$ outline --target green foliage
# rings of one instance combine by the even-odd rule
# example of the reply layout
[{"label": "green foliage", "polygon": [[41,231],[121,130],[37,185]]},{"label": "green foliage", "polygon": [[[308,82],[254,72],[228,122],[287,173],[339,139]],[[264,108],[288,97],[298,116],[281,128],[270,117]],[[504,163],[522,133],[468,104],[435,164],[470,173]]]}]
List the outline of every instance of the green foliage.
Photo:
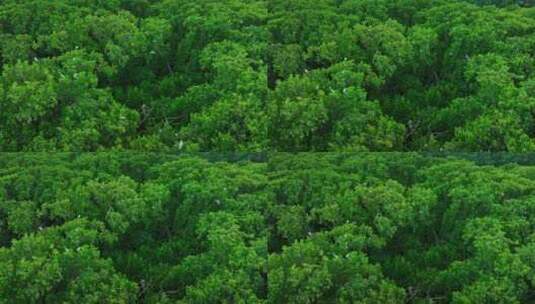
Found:
[{"label": "green foliage", "polygon": [[266,191],[265,164],[248,162],[212,162],[200,156],[167,156],[143,154],[98,153],[77,155],[73,154],[6,154],[0,161],[0,258],[0,303],[159,303],[166,301],[182,303],[264,303],[266,286],[265,274],[267,259],[267,230],[263,215],[268,197]]},{"label": "green foliage", "polygon": [[86,154],[4,154],[0,161],[0,303],[72,303],[326,303],[529,303],[533,301],[535,266],[533,256],[535,240],[535,157],[530,154],[518,155],[471,154],[444,157],[410,153],[314,153],[255,155],[187,154],[175,155],[115,152]]},{"label": "green foliage", "polygon": [[[416,303],[535,303],[535,174],[532,154],[450,154],[454,152],[529,152],[535,150],[535,11],[532,0],[88,0],[0,0],[0,152],[20,152],[0,155],[0,303]],[[376,152],[426,151],[434,154]]]},{"label": "green foliage", "polygon": [[[267,113],[272,120],[271,146],[280,151],[315,151],[338,150],[360,151],[419,150],[482,151],[533,151],[532,94],[527,94],[522,82],[533,78],[532,38],[535,27],[533,16],[524,14],[530,9],[513,6],[502,8],[474,5],[461,1],[296,1],[273,1],[267,25],[272,35],[272,47],[268,53],[268,63],[271,67],[270,84],[274,92],[273,110]],[[341,73],[358,73],[350,78],[358,81],[357,86],[362,93],[359,98],[342,95],[330,103],[322,101],[337,90],[351,93],[349,85],[331,86],[329,80],[314,76],[335,69]],[[344,101],[365,110],[353,112],[344,107]],[[333,130],[331,120],[345,126],[340,130]],[[294,87],[294,95],[276,93],[288,90],[289,85]],[[364,100],[373,100],[373,110],[369,110]],[[500,6],[508,3],[495,3]]]},{"label": "green foliage", "polygon": [[535,18],[532,1],[420,0],[316,0],[202,0],[198,1],[168,0],[104,1],[46,0],[8,1],[0,3],[0,151],[100,151],[109,149],[151,151],[287,151],[501,151],[522,152],[534,150],[534,78]]},{"label": "green foliage", "polygon": [[96,303],[103,301],[110,303],[128,303],[134,300],[137,289],[136,285],[114,269],[112,261],[103,257],[96,246],[105,240],[102,234],[102,227],[99,222],[91,222],[85,219],[77,219],[60,226],[47,228],[37,233],[28,234],[18,240],[14,240],[9,248],[0,248],[0,264],[2,271],[0,283],[0,303],[46,303],[69,302]]},{"label": "green foliage", "polygon": [[[520,166],[515,164],[483,166],[464,160],[428,157],[414,154],[317,154],[306,153],[293,155],[274,155],[269,161],[272,168],[269,172],[275,200],[268,215],[272,222],[269,247],[268,300],[273,303],[530,303],[533,299],[531,248],[534,231],[532,205],[534,184],[533,175],[527,174],[533,166],[533,154],[528,157],[529,166]],[[482,156],[475,154],[471,158]]]}]

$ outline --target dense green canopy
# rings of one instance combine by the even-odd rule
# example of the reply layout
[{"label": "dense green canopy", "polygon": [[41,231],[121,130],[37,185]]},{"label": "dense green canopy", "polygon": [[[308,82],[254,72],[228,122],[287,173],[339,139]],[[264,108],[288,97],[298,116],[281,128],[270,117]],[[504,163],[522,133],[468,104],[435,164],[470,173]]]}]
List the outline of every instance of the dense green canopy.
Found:
[{"label": "dense green canopy", "polygon": [[269,197],[266,191],[266,164],[256,162],[215,162],[199,157],[179,157],[136,154],[107,153],[74,155],[17,154],[0,157],[0,303],[204,303],[262,303],[266,293],[267,229],[263,215]]},{"label": "dense green canopy", "polygon": [[185,155],[160,155],[125,153],[100,153],[96,154],[5,154],[0,160],[0,303],[312,303],[532,303],[535,298],[535,155],[471,155],[443,157],[414,154],[363,154]]},{"label": "dense green canopy", "polygon": [[108,149],[167,151],[399,151],[429,150],[480,151],[535,151],[535,8],[530,0],[469,1],[465,0],[123,0],[3,0],[0,5],[0,151],[94,151]]},{"label": "dense green canopy", "polygon": [[[534,168],[535,154],[524,159],[511,156],[500,159],[472,154],[468,157],[482,163],[502,163],[498,165],[480,165],[465,159],[427,157],[415,154],[320,154],[278,155],[270,160],[271,187],[276,198],[268,212],[270,220],[268,295],[270,303],[516,303],[532,303],[535,299],[535,266],[534,262],[535,244],[535,174]],[[514,164],[510,161],[524,161],[530,165]]]},{"label": "dense green canopy", "polygon": [[157,304],[351,304],[535,303],[535,153],[535,118],[535,2],[531,0],[0,0],[0,304]]}]

